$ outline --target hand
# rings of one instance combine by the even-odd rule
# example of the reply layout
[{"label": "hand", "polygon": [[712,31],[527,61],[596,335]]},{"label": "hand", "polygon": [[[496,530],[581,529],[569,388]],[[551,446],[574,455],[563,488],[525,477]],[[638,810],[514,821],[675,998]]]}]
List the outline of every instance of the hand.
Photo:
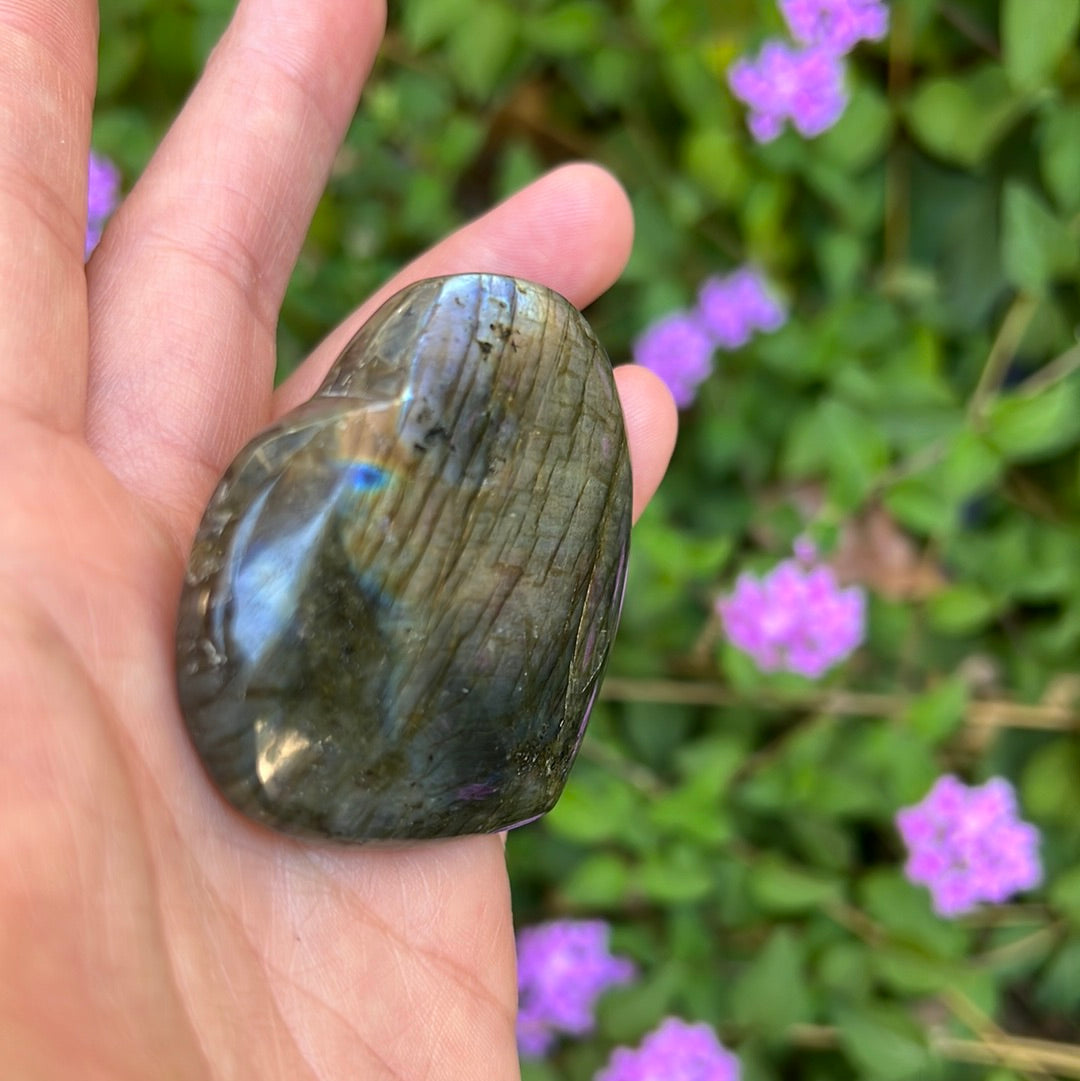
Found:
[{"label": "hand", "polygon": [[[0,1039],[5,1077],[105,1079],[500,1079],[516,1077],[514,937],[501,839],[473,837],[394,850],[298,842],[247,823],[211,789],[187,740],[173,695],[173,626],[183,563],[202,508],[226,463],[252,434],[312,392],[341,345],[383,296],[417,277],[481,268],[543,281],[583,306],[614,280],[628,252],[632,227],[625,197],[606,173],[584,164],[557,170],[426,253],[344,323],[276,394],[272,391],[276,315],[288,275],[379,40],[384,12],[374,0],[245,0],[186,107],[84,270],[85,181],[95,74],[95,4],[87,0],[0,2],[0,440],[0,973]],[[649,372],[626,367],[617,373],[629,431],[638,511],[661,477],[675,434],[671,401]]]}]

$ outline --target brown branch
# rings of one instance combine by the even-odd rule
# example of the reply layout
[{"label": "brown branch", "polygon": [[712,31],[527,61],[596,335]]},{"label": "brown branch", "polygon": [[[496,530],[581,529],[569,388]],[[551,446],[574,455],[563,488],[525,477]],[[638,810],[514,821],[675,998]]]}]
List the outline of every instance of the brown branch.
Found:
[{"label": "brown branch", "polygon": [[[914,701],[913,696],[840,690],[789,692],[762,690],[747,695],[715,682],[608,677],[602,686],[601,699],[611,701],[632,701],[668,704],[710,706],[749,706],[772,711],[811,711],[850,716],[894,716],[910,708]],[[1080,712],[1059,704],[1027,704],[1004,700],[977,700],[969,703],[965,711],[965,722],[972,727],[985,729],[1020,728],[1059,731],[1080,730]]]},{"label": "brown branch", "polygon": [[1019,396],[1034,395],[1067,378],[1080,368],[1080,346],[1074,346],[1031,374],[1016,387],[1015,393]]},{"label": "brown branch", "polygon": [[[1005,1035],[988,1037],[982,1040],[969,1040],[941,1034],[930,1034],[929,1041],[931,1051],[950,1061],[984,1065],[1000,1065],[1019,1072],[1048,1073],[1063,1078],[1080,1079],[1080,1047],[1072,1045]],[[819,1049],[830,1049],[839,1046],[841,1041],[839,1030],[828,1025],[799,1024],[790,1027],[787,1032],[788,1039],[798,1046]]]},{"label": "brown branch", "polygon": [[[992,1046],[1009,1039],[1008,1035],[987,1015],[974,1003],[954,988],[945,991],[941,997],[957,1019],[967,1026],[978,1038],[978,1042],[984,1046]],[[1042,1065],[1029,1063],[1026,1068],[1017,1066],[1017,1072],[1029,1081],[1053,1081],[1046,1072]],[[1002,1065],[1008,1065],[996,1057],[993,1061]]]},{"label": "brown branch", "polygon": [[986,408],[998,392],[1018,348],[1040,304],[1037,298],[1020,292],[1014,299],[1003,319],[996,338],[991,348],[968,406],[969,417],[977,428],[983,426]]}]

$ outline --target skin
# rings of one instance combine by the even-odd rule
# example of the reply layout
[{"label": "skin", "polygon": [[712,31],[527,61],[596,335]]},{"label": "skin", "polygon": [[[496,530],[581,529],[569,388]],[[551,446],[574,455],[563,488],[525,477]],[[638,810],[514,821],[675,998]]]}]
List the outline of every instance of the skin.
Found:
[{"label": "skin", "polygon": [[[507,1079],[517,1077],[513,932],[502,841],[491,835],[391,850],[296,842],[261,829],[229,810],[206,780],[183,731],[172,688],[173,623],[185,556],[205,501],[231,456],[253,433],[311,393],[342,344],[382,297],[417,277],[468,270],[492,270],[542,281],[584,306],[615,280],[630,248],[632,225],[626,197],[610,176],[592,165],[569,165],[542,179],[423,255],[343,323],[284,386],[273,392],[275,320],[286,281],[380,38],[384,11],[369,0],[244,0],[181,116],[83,268],[86,168],[95,77],[96,5],[85,0],[0,0],[0,518],[0,1037],[6,1077],[141,1079]],[[647,370],[617,371],[631,445],[638,512],[659,482],[673,444],[676,418],[668,395]]]}]

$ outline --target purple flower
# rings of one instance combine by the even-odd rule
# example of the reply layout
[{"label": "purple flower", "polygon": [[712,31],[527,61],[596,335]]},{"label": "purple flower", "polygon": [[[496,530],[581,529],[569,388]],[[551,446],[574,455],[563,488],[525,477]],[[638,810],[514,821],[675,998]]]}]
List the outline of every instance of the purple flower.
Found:
[{"label": "purple flower", "polygon": [[882,0],[779,0],[779,7],[794,38],[804,44],[824,47],[838,54],[847,53],[861,40],[880,40],[887,35],[890,12]]},{"label": "purple flower", "polygon": [[106,221],[116,207],[119,200],[120,176],[119,169],[107,158],[91,150],[89,162],[88,206],[87,228],[85,242],[85,258],[88,259],[100,240]]},{"label": "purple flower", "polygon": [[598,999],[610,987],[629,982],[635,974],[634,966],[628,959],[611,955],[608,948],[609,926],[602,920],[563,920],[550,922],[521,930],[517,937],[519,1000],[517,1031],[519,1050],[524,1057],[540,1057],[548,1051],[560,1034],[581,1035],[593,1030],[595,1007]]},{"label": "purple flower", "polygon": [[613,1053],[606,1068],[596,1075],[595,1081],[738,1081],[740,1074],[739,1059],[720,1043],[713,1029],[705,1023],[691,1024],[670,1016],[635,1049],[617,1048]]},{"label": "purple flower", "polygon": [[667,385],[680,409],[692,404],[698,387],[710,374],[713,344],[695,316],[682,312],[677,312],[664,317],[651,325],[636,340],[633,347],[634,361],[656,373]]},{"label": "purple flower", "polygon": [[920,804],[901,809],[896,816],[896,826],[909,852],[904,872],[911,882],[929,887],[934,909],[940,916],[953,917],[973,910],[980,902],[1001,903],[1017,892],[1033,888],[1041,882],[1042,872],[1038,851],[1040,831],[1019,819],[1015,790],[1004,778],[994,778],[979,786],[967,786],[952,774],[940,777]]},{"label": "purple flower", "polygon": [[764,45],[756,61],[742,59],[733,64],[729,72],[729,84],[734,95],[750,108],[748,126],[755,139],[763,143],[771,141],[781,134],[785,121],[789,121],[802,136],[809,138],[819,135],[835,124],[845,109],[847,102],[842,63],[838,56],[827,48],[813,46],[794,48],[780,41],[770,41]]},{"label": "purple flower", "polygon": [[786,313],[770,291],[762,275],[753,268],[743,267],[726,276],[712,276],[703,283],[698,295],[698,312],[700,323],[715,345],[727,349],[736,349],[745,344],[755,331],[775,331],[786,321]]},{"label": "purple flower", "polygon": [[762,671],[786,670],[816,679],[855,650],[863,639],[865,623],[865,595],[859,587],[840,588],[832,570],[825,565],[813,566],[814,549],[801,541],[796,545],[796,558],[783,561],[761,579],[747,573],[740,575],[730,596],[720,598],[715,605],[726,635],[735,647],[749,654]]}]

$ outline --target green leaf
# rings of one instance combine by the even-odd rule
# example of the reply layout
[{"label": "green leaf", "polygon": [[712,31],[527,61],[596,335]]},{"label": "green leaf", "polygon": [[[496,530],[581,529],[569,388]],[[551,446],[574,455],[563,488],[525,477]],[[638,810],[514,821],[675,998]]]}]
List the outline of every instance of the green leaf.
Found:
[{"label": "green leaf", "polygon": [[1063,212],[1073,213],[1080,209],[1080,105],[1071,103],[1066,105],[1056,104],[1046,113],[1039,128],[1040,146],[1040,165],[1044,182]]},{"label": "green leaf", "polygon": [[685,140],[682,150],[685,171],[721,205],[737,206],[746,192],[751,179],[743,151],[743,141],[727,128],[719,125],[713,125],[693,129]]},{"label": "green leaf", "polygon": [[105,110],[95,115],[93,146],[109,155],[129,175],[138,175],[155,150],[157,136],[143,111],[133,108]]},{"label": "green leaf", "polygon": [[812,873],[774,856],[765,856],[758,859],[751,865],[749,883],[752,896],[767,911],[784,914],[816,910],[830,902],[839,900],[843,894],[843,888],[839,880]]},{"label": "green leaf", "polygon": [[924,996],[949,991],[958,991],[973,1000],[994,1002],[994,974],[978,968],[965,961],[947,961],[929,957],[922,951],[901,945],[887,943],[871,952],[872,972],[882,984],[899,994],[910,996]]},{"label": "green leaf", "polygon": [[[623,1043],[639,1042],[642,1034],[654,1026],[657,1018],[670,1011],[672,1001],[679,993],[680,984],[685,978],[685,971],[680,964],[667,962],[653,967],[643,974],[644,978],[627,986],[614,988],[601,998],[597,1013],[601,1029],[611,1040]],[[565,1075],[560,1070],[560,1081],[565,1081]]]},{"label": "green leaf", "polygon": [[1041,292],[1052,281],[1074,270],[1080,260],[1076,237],[1070,234],[1070,230],[1030,188],[1016,181],[1009,181],[1005,187],[1002,211],[1002,261],[1007,279],[1017,287],[1035,293]]},{"label": "green leaf", "polygon": [[717,798],[725,791],[738,769],[746,762],[749,752],[744,740],[732,736],[718,734],[707,736],[682,746],[678,753],[678,764],[681,772],[693,784],[703,784],[710,796]]},{"label": "green leaf", "polygon": [[1007,461],[1029,461],[1052,456],[1080,440],[1080,375],[1076,375],[1035,394],[1002,395],[991,403],[986,416],[986,437]]},{"label": "green leaf", "polygon": [[1002,457],[983,435],[965,426],[948,439],[945,455],[935,471],[940,482],[942,490],[952,500],[959,503],[969,500],[992,487],[998,480],[1003,468]]},{"label": "green leaf", "polygon": [[934,537],[942,536],[954,530],[957,524],[955,504],[947,498],[934,478],[923,474],[916,474],[901,478],[887,488],[884,498],[884,503],[889,512],[900,524],[913,531]]},{"label": "green leaf", "polygon": [[1064,913],[1075,926],[1080,927],[1080,866],[1068,869],[1057,877],[1049,891],[1049,897],[1051,904]]},{"label": "green leaf", "polygon": [[401,26],[406,40],[413,50],[423,50],[444,39],[461,22],[463,14],[459,0],[410,0],[402,8]]},{"label": "green leaf", "polygon": [[889,456],[889,450],[879,426],[868,416],[842,401],[830,397],[795,425],[787,444],[785,468],[793,476],[806,476],[822,470],[827,471],[830,487],[839,505],[846,507],[860,503],[870,491]]},{"label": "green leaf", "polygon": [[101,98],[110,97],[117,94],[137,71],[145,51],[145,38],[140,34],[118,30],[114,33],[102,36],[99,46],[99,60],[97,93]]},{"label": "green leaf", "polygon": [[520,1064],[521,1072],[521,1081],[561,1081],[560,1073],[554,1065],[543,1059],[531,1059],[523,1057]]},{"label": "green leaf", "polygon": [[804,974],[802,950],[794,935],[787,928],[780,928],[772,933],[767,943],[737,980],[732,993],[734,1019],[742,1024],[760,1029],[768,1036],[779,1037],[793,1024],[811,1019],[811,1001]]},{"label": "green leaf", "polygon": [[630,872],[625,860],[613,854],[600,852],[584,860],[561,886],[561,891],[570,903],[587,908],[611,908],[619,906],[626,898],[630,876]]},{"label": "green leaf", "polygon": [[518,19],[514,12],[497,0],[478,0],[464,8],[458,6],[459,22],[450,36],[447,47],[448,61],[461,89],[473,99],[481,100],[490,96],[508,63],[518,36]]},{"label": "green leaf", "polygon": [[522,37],[538,53],[557,56],[579,54],[599,47],[603,44],[604,10],[601,6],[588,0],[568,0],[548,10],[531,15],[522,24]]},{"label": "green leaf", "polygon": [[742,743],[726,737],[716,736],[683,747],[679,754],[680,768],[686,779],[670,792],[652,801],[649,807],[649,819],[661,830],[714,846],[728,840],[734,831],[722,798],[735,772],[746,759],[746,749]]},{"label": "green leaf", "polygon": [[625,782],[597,770],[585,771],[580,769],[575,772],[555,807],[544,819],[549,828],[569,839],[584,843],[593,843],[614,839],[620,836],[627,822],[633,819],[635,814],[635,794]]},{"label": "green leaf", "polygon": [[921,738],[935,744],[945,740],[959,729],[963,723],[970,690],[966,680],[955,676],[942,680],[934,687],[913,700],[903,717],[907,727]]},{"label": "green leaf", "polygon": [[848,170],[855,171],[866,167],[883,153],[891,135],[892,114],[887,101],[878,90],[868,85],[857,85],[852,94],[848,105],[838,123],[817,141],[818,148],[836,162]]},{"label": "green leaf", "polygon": [[886,506],[901,523],[919,532],[932,536],[945,536],[957,528],[965,505],[973,498],[990,489],[999,477],[1003,467],[1001,455],[983,435],[965,425],[944,438],[944,452],[940,460],[916,473],[903,476],[887,488],[885,496]]},{"label": "green leaf", "polygon": [[861,238],[845,231],[836,230],[825,232],[816,243],[816,256],[829,292],[832,296],[849,296],[859,291],[868,258],[867,246]]},{"label": "green leaf", "polygon": [[1031,756],[1022,774],[1020,790],[1025,808],[1034,818],[1069,824],[1075,823],[1080,816],[1080,786],[1076,783],[1080,774],[1080,745],[1068,738],[1058,738],[1042,747]]},{"label": "green leaf", "polygon": [[960,925],[943,921],[933,913],[927,891],[908,882],[898,870],[876,870],[865,875],[859,885],[859,894],[862,906],[871,917],[888,931],[891,939],[917,947],[930,957],[955,960],[965,957],[970,934]]},{"label": "green leaf", "polygon": [[1004,0],[1001,18],[1002,51],[1005,68],[1012,83],[1019,89],[1028,90],[1036,88],[1049,80],[1058,64],[1073,45],[1077,29],[1080,24],[1080,0]]},{"label": "green leaf", "polygon": [[849,941],[838,941],[824,950],[816,964],[817,981],[841,1001],[853,1003],[870,995],[873,978],[870,968],[870,951],[862,944]]},{"label": "green leaf", "polygon": [[1080,1016],[1080,937],[1073,937],[1061,947],[1042,974],[1036,989],[1036,1001],[1044,1008],[1067,1017]]},{"label": "green leaf", "polygon": [[1028,106],[1015,94],[1003,69],[996,65],[989,64],[966,76],[923,80],[918,86],[907,108],[907,120],[913,135],[927,150],[948,162],[970,167],[981,163]]},{"label": "green leaf", "polygon": [[934,595],[929,601],[927,607],[928,615],[934,627],[946,633],[960,635],[973,633],[984,627],[996,614],[998,604],[994,597],[980,586],[969,582],[959,582]]},{"label": "green leaf", "polygon": [[675,843],[651,850],[634,878],[635,886],[647,899],[662,904],[679,904],[701,900],[710,893],[714,882],[705,863],[703,853],[695,847],[684,843]]},{"label": "green leaf", "polygon": [[687,784],[654,800],[649,807],[649,820],[659,829],[669,834],[686,837],[711,845],[721,844],[732,836],[733,830],[730,820],[719,804],[717,798],[710,790],[712,786],[703,781],[696,784]]},{"label": "green leaf", "polygon": [[922,1032],[900,1009],[881,1006],[867,1006],[858,1010],[841,1010],[837,1018],[843,1048],[866,1081],[900,1081],[925,1077],[932,1060]]}]

